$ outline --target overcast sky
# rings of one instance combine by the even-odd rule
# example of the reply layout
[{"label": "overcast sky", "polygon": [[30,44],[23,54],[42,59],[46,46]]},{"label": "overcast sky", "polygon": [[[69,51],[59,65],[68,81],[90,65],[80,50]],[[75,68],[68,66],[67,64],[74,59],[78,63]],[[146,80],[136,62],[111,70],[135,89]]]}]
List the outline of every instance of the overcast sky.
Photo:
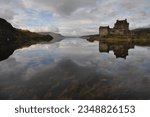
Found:
[{"label": "overcast sky", "polygon": [[0,17],[5,19],[12,23],[15,27],[19,28],[26,29],[33,31],[49,31],[56,32],[60,33],[64,35],[82,35],[98,33],[98,29],[100,25],[110,25],[112,28],[117,18],[118,19],[123,19],[127,18],[130,23],[130,28],[134,28],[146,26],[150,25],[150,0],[0,0]]}]

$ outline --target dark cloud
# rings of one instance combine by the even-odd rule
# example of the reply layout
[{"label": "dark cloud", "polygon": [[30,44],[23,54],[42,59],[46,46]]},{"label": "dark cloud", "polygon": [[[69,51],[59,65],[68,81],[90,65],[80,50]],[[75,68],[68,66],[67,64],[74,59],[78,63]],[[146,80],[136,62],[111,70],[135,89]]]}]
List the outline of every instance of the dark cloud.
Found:
[{"label": "dark cloud", "polygon": [[96,5],[96,0],[64,0],[60,2],[60,0],[41,0],[43,1],[39,0],[24,0],[24,4],[27,6],[39,6],[39,9],[50,10],[57,14],[62,16],[65,15],[69,15],[77,10],[81,8],[86,8],[90,7],[90,8]]}]

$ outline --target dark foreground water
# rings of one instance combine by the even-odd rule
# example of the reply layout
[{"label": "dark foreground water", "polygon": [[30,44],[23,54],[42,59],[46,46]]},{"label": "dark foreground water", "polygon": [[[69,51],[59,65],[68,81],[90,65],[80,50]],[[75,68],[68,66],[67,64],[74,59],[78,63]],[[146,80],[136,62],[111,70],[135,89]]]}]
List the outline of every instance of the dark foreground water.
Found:
[{"label": "dark foreground water", "polygon": [[110,44],[95,42],[92,43],[80,38],[70,38],[51,44],[40,44],[34,45],[30,47],[17,50],[6,60],[0,62],[0,99],[150,99],[150,47],[146,46],[138,46],[134,44],[125,44],[121,45],[117,44]]}]

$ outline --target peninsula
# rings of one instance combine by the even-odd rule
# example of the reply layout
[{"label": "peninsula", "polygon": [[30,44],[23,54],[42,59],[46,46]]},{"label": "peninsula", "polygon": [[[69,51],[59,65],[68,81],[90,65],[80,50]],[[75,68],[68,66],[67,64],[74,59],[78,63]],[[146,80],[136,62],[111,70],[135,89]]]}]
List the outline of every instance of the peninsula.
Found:
[{"label": "peninsula", "polygon": [[3,60],[9,57],[16,49],[32,45],[33,44],[39,43],[44,41],[44,42],[50,41],[54,38],[52,36],[48,35],[44,35],[37,33],[31,32],[27,30],[23,30],[14,28],[13,26],[4,19],[0,18],[0,60]]}]

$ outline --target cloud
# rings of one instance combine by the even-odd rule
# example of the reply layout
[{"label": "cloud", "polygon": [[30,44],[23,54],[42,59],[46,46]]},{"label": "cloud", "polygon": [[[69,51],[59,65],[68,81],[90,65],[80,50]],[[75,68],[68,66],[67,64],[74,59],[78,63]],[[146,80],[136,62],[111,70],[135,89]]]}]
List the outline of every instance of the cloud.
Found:
[{"label": "cloud", "polygon": [[[59,31],[60,29],[58,27],[55,27],[55,26],[40,26],[40,29],[39,26],[31,26],[31,27],[30,26],[24,26],[22,29],[26,30],[26,29],[29,29],[30,31],[32,31],[32,32],[54,32],[54,33],[60,33],[60,31]],[[20,28],[21,28],[21,27]]]},{"label": "cloud", "polygon": [[40,10],[49,10],[57,14],[58,15],[62,16],[66,15],[67,16],[69,15],[78,9],[83,8],[87,8],[93,6],[97,5],[96,4],[96,0],[63,0],[61,3],[60,0],[41,0],[43,1],[39,0],[23,0],[25,5],[25,6],[30,7],[36,6],[37,9],[37,5]]},{"label": "cloud", "polygon": [[14,19],[16,17],[14,16],[21,15],[22,14],[23,16],[23,12],[25,9],[25,7],[22,1],[23,0],[0,0],[0,4],[1,2],[0,7],[0,16],[1,18],[5,18],[5,19],[10,21]]},{"label": "cloud", "polygon": [[[98,32],[94,31],[99,29],[97,28],[101,25],[109,25],[112,27],[116,19],[123,19],[127,18],[129,20],[131,29],[132,28],[141,27],[149,24],[150,16],[149,11],[150,13],[150,7],[149,9],[150,4],[149,0],[126,0],[124,1],[112,0],[62,0],[64,1],[56,0],[14,0],[0,0],[1,1],[0,10],[0,16],[10,21],[15,26],[19,28],[26,28],[33,31],[37,31],[41,30],[45,31],[56,31],[56,29],[59,29],[59,32],[65,35],[75,35],[94,34]],[[94,29],[95,27],[95,30],[90,29]]]},{"label": "cloud", "polygon": [[12,20],[13,19],[16,14],[17,16],[17,14],[14,9],[15,8],[14,5],[15,5],[13,1],[12,3],[12,0],[0,0],[0,17],[4,18],[8,20]]},{"label": "cloud", "polygon": [[10,10],[4,9],[6,10],[0,9],[0,16],[5,19],[10,20],[12,20],[13,19],[15,15],[16,15],[18,14]]}]

